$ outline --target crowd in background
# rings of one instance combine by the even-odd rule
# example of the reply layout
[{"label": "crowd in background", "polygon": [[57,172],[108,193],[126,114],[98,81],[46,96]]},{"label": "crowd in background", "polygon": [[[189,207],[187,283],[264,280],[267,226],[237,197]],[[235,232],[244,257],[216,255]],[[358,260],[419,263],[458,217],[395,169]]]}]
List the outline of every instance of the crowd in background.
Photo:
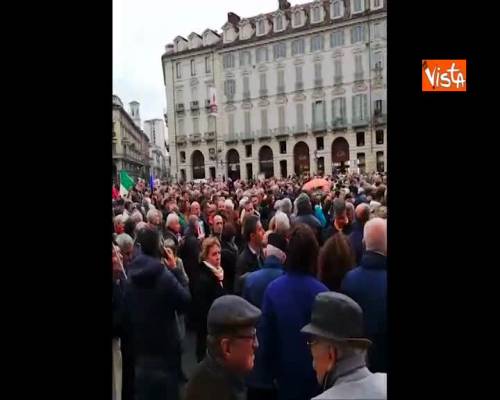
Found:
[{"label": "crowd in background", "polygon": [[[337,174],[314,182],[296,177],[250,181],[206,181],[148,187],[140,181],[125,195],[120,196],[118,188],[113,188],[113,392],[116,399],[268,399],[295,400],[351,398],[385,398],[385,374],[387,370],[386,276],[387,230],[387,176],[374,174]],[[197,368],[192,376],[186,376],[181,355],[186,352],[185,339],[188,332],[195,333]],[[225,318],[229,321],[226,331],[222,327]]]}]

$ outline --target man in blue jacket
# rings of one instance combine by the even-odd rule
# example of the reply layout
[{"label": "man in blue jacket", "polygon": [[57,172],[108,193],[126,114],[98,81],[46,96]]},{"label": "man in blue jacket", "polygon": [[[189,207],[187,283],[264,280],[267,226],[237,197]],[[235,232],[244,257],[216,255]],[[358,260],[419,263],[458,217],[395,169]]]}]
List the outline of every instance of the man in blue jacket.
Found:
[{"label": "man in blue jacket", "polygon": [[368,366],[372,372],[387,372],[387,264],[386,260],[387,226],[387,220],[380,218],[373,218],[364,225],[364,239],[366,250],[362,258],[360,266],[348,272],[342,281],[341,291],[357,302],[362,307],[364,318],[364,329],[368,337],[373,343],[368,354],[369,361]]},{"label": "man in blue jacket", "polygon": [[[257,271],[250,273],[245,280],[242,296],[252,304],[260,309],[261,308],[264,295],[266,289],[271,282],[283,274],[286,257],[287,244],[286,239],[283,235],[275,233],[271,233],[268,237],[267,245],[264,249],[265,260],[261,269]],[[272,399],[276,398],[276,392],[273,384],[273,380],[267,368],[263,365],[262,356],[262,352],[257,349],[255,353],[255,364],[253,369],[246,379],[246,383],[248,387],[248,400],[256,399],[261,400]],[[259,331],[257,331],[257,337],[259,337]]]},{"label": "man in blue jacket", "polygon": [[363,253],[363,232],[365,224],[369,220],[370,216],[370,209],[369,205],[363,203],[358,205],[355,209],[355,213],[356,219],[352,226],[352,231],[349,237],[351,245],[355,253],[356,257],[356,264],[359,265],[361,261]]}]

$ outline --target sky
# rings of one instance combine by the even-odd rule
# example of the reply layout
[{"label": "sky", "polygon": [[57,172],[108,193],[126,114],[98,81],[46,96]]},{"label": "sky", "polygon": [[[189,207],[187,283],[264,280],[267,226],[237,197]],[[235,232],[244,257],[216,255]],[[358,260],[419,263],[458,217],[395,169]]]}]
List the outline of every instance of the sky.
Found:
[{"label": "sky", "polygon": [[[150,0],[113,0],[113,93],[119,96],[128,112],[130,102],[136,99],[140,104],[140,113],[142,121],[155,118],[163,118],[163,112],[166,107],[166,100],[162,72],[161,57],[165,50],[165,44],[172,43],[177,34],[186,38],[192,31],[201,34],[207,27],[221,33],[221,28],[227,20],[227,13],[231,11],[243,18],[247,18],[263,13],[271,12],[278,9],[278,0]],[[288,1],[293,5],[303,3],[308,1]]]}]

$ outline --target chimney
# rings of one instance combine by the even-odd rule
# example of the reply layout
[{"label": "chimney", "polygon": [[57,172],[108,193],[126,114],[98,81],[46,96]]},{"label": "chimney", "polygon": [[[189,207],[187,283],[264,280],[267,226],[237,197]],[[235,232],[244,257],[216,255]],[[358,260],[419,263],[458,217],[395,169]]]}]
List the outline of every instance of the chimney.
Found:
[{"label": "chimney", "polygon": [[279,9],[281,10],[285,10],[291,7],[291,5],[288,1],[284,0],[278,0],[279,4]]},{"label": "chimney", "polygon": [[232,12],[229,12],[228,15],[228,22],[234,25],[235,26],[237,26],[241,18],[236,14]]},{"label": "chimney", "polygon": [[136,101],[133,101],[129,103],[130,109],[130,114],[133,120],[137,127],[141,128],[141,120],[139,110],[140,103]]}]

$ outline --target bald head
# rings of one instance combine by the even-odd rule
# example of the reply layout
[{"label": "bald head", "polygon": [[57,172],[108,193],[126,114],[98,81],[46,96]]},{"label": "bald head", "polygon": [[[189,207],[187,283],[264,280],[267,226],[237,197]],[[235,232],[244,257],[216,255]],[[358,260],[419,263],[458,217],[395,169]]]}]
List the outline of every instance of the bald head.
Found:
[{"label": "bald head", "polygon": [[359,221],[363,224],[364,224],[369,220],[370,216],[370,207],[365,203],[361,203],[356,207],[355,211],[356,219]]},{"label": "bald head", "polygon": [[364,227],[364,238],[365,246],[367,251],[375,251],[383,253],[385,255],[387,251],[387,220],[377,217],[367,221]]}]

